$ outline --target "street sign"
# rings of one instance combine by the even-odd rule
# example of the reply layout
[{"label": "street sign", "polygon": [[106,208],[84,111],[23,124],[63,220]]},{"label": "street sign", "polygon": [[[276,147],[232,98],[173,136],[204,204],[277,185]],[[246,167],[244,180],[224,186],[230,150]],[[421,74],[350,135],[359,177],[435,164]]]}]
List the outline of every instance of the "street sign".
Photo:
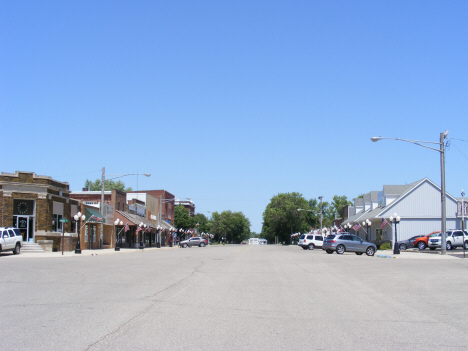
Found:
[{"label": "street sign", "polygon": [[67,223],[68,221],[68,219],[62,219],[64,218],[60,219],[59,218],[59,222],[63,223]]}]

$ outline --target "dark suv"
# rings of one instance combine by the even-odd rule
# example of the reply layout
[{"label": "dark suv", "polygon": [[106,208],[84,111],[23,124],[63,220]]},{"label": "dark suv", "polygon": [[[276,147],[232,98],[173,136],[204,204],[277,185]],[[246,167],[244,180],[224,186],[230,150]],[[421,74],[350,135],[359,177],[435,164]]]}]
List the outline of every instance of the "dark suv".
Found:
[{"label": "dark suv", "polygon": [[373,256],[377,250],[376,245],[372,243],[364,241],[358,236],[347,233],[343,233],[339,234],[332,234],[327,236],[322,247],[328,254],[332,254],[335,250],[337,254],[342,254],[346,251],[350,252],[354,252],[358,255],[365,253],[369,256]]}]

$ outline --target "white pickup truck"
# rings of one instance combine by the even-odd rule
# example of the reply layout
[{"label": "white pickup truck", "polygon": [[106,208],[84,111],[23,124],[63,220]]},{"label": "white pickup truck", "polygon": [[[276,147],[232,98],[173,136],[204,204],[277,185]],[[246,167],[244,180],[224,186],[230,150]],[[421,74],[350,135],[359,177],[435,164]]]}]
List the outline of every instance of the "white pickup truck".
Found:
[{"label": "white pickup truck", "polygon": [[0,252],[11,251],[15,254],[19,254],[21,249],[22,241],[22,236],[19,229],[10,227],[0,227]]}]

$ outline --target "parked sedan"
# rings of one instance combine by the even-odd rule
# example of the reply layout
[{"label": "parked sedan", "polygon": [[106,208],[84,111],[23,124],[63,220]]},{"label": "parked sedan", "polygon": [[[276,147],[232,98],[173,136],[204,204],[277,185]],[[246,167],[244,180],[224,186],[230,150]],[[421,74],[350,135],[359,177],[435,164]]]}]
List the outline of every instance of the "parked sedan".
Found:
[{"label": "parked sedan", "polygon": [[205,247],[208,243],[207,239],[199,237],[193,237],[187,240],[179,242],[179,246],[183,248],[190,247],[194,246]]},{"label": "parked sedan", "polygon": [[398,243],[400,250],[404,251],[405,250],[409,247],[413,247],[413,244],[415,240],[419,238],[424,237],[424,235],[417,235],[405,240],[398,241]]},{"label": "parked sedan", "polygon": [[332,234],[327,236],[322,247],[328,254],[332,254],[335,250],[337,254],[342,254],[346,251],[350,252],[354,252],[358,255],[365,253],[369,256],[373,256],[377,250],[376,245],[372,243],[364,241],[358,236],[346,233],[347,234]]}]

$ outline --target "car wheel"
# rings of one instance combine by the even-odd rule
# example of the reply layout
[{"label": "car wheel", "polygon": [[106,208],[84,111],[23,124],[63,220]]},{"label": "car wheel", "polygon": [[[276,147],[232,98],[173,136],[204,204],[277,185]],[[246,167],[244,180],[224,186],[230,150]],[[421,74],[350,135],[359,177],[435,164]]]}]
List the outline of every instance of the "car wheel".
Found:
[{"label": "car wheel", "polygon": [[185,244],[184,242],[182,245],[183,248],[186,248],[187,246],[186,242]]},{"label": "car wheel", "polygon": [[364,253],[360,252],[355,252],[356,255],[361,255]]},{"label": "car wheel", "polygon": [[433,247],[430,247],[430,250],[435,250],[437,248]]},{"label": "car wheel", "polygon": [[337,254],[343,254],[345,251],[345,247],[342,245],[338,245],[336,249]]},{"label": "car wheel", "polygon": [[407,248],[406,244],[400,244],[399,249],[403,251],[405,251]]},{"label": "car wheel", "polygon": [[371,246],[367,248],[366,251],[366,255],[369,256],[374,256],[375,252],[375,251],[374,247]]},{"label": "car wheel", "polygon": [[422,241],[418,243],[418,249],[420,250],[424,250],[426,248],[426,244]]},{"label": "car wheel", "polygon": [[329,254],[333,254],[334,251],[329,249],[328,249],[325,251]]},{"label": "car wheel", "polygon": [[21,244],[17,243],[13,252],[13,254],[17,255],[18,254],[20,253],[20,245]]},{"label": "car wheel", "polygon": [[200,247],[205,247],[206,246],[205,243],[200,243]]},{"label": "car wheel", "polygon": [[452,250],[453,249],[452,245],[450,241],[446,242],[446,249],[448,250]]},{"label": "car wheel", "polygon": [[313,250],[315,247],[316,246],[312,243],[308,245],[308,249],[311,250]]},{"label": "car wheel", "polygon": [[464,246],[465,246],[465,250],[468,250],[468,241],[465,241]]}]

